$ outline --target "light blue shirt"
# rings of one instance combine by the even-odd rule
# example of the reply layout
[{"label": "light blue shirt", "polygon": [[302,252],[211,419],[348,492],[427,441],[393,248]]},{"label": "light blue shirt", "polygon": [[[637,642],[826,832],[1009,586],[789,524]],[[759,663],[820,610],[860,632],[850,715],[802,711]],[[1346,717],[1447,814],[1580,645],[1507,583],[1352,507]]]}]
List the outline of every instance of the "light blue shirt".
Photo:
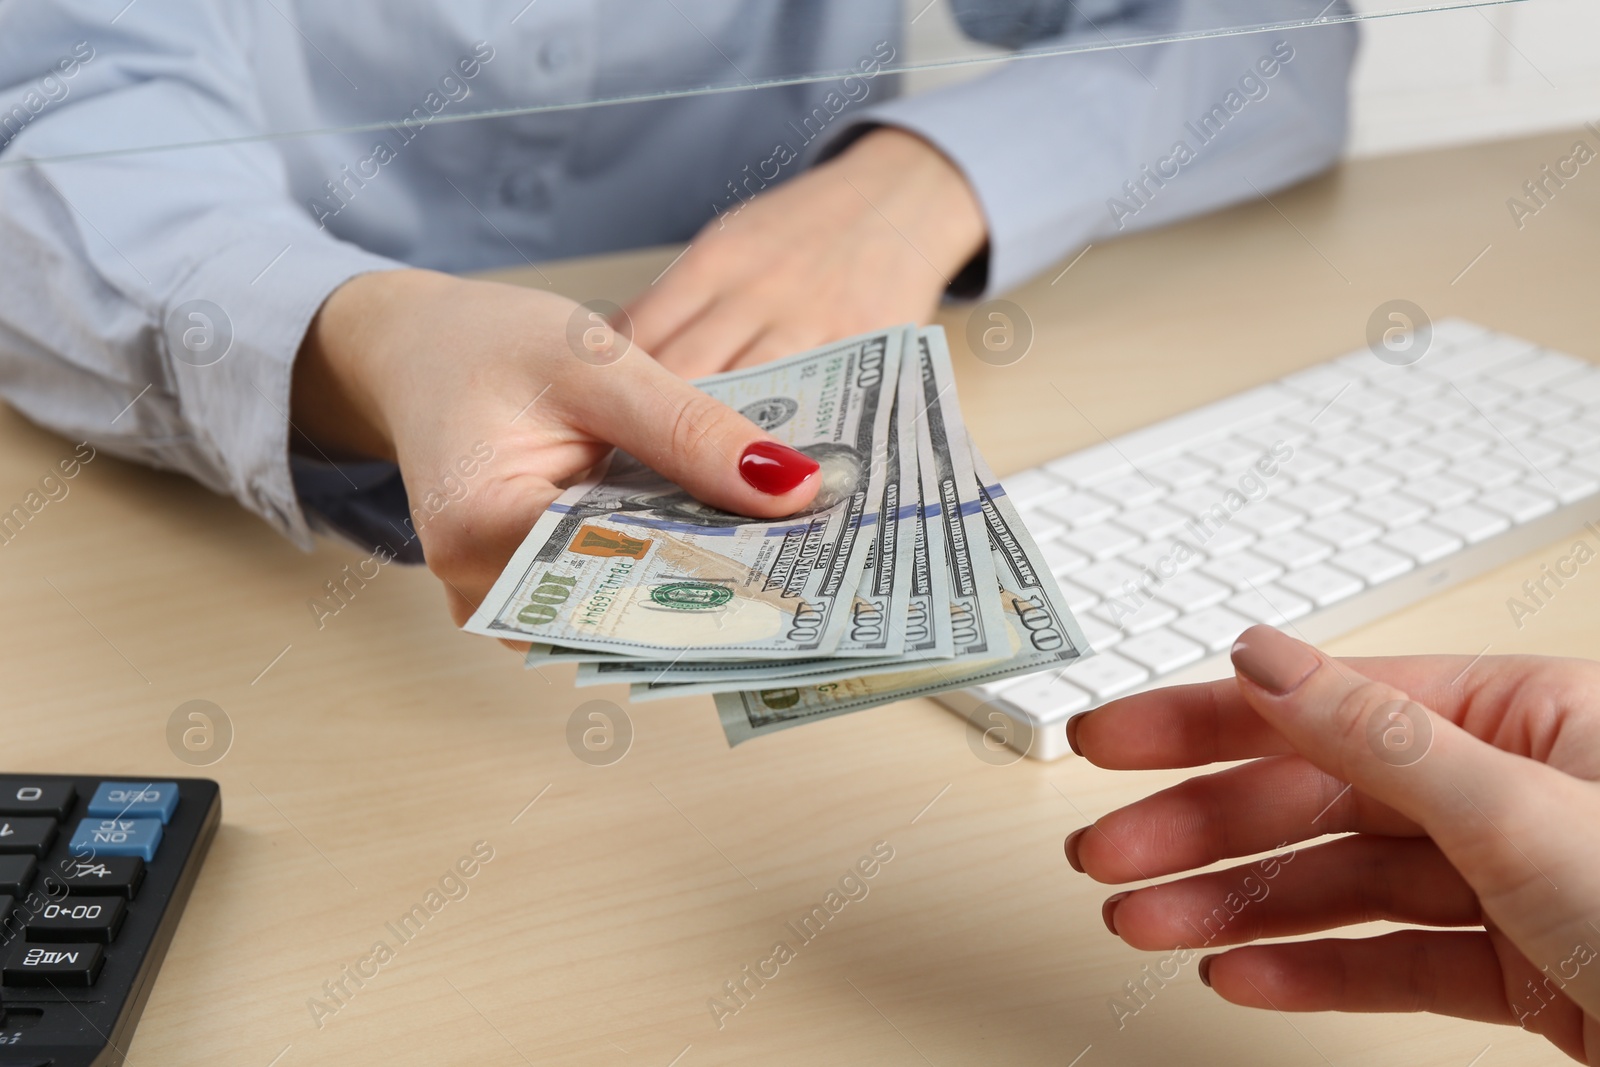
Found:
[{"label": "light blue shirt", "polygon": [[[1354,28],[1337,25],[1011,61],[974,80],[907,98],[884,66],[905,61],[901,0],[634,0],[468,0],[403,6],[377,0],[0,1],[0,162],[229,139],[230,143],[0,168],[0,394],[36,421],[108,451],[182,473],[237,499],[304,547],[311,543],[309,519],[417,559],[416,546],[386,533],[406,511],[399,480],[385,463],[332,471],[290,459],[288,417],[292,365],[308,322],[330,292],[357,273],[409,265],[463,272],[686,239],[739,198],[790,177],[874,123],[916,131],[963,170],[986,213],[990,248],[971,275],[982,292],[1004,291],[1085,244],[1267,192],[1329,166],[1342,148]],[[1220,24],[1216,7],[1200,0],[954,0],[967,32],[1011,47],[1063,35],[1175,32]],[[761,80],[810,69],[839,73],[819,82],[456,122],[439,121],[476,111]],[[367,123],[377,130],[250,138]]]}]

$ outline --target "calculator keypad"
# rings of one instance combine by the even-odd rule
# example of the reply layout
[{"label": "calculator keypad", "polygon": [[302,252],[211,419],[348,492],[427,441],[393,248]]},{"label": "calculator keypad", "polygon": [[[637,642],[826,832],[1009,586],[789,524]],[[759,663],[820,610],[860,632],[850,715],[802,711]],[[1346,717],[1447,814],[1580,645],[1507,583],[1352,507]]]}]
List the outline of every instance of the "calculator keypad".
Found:
[{"label": "calculator keypad", "polygon": [[215,781],[193,778],[163,781],[105,776],[18,773],[0,776],[0,1067],[102,1067],[123,1062],[126,1049],[221,821],[221,790]]},{"label": "calculator keypad", "polygon": [[[79,794],[69,781],[32,781],[23,777],[0,777],[0,895],[0,982],[7,986],[92,986],[104,966],[104,946],[113,946],[144,879],[147,864],[156,859],[166,824],[172,820],[179,801],[178,783],[101,781],[79,806]],[[46,860],[64,824],[72,827],[66,856]]]}]

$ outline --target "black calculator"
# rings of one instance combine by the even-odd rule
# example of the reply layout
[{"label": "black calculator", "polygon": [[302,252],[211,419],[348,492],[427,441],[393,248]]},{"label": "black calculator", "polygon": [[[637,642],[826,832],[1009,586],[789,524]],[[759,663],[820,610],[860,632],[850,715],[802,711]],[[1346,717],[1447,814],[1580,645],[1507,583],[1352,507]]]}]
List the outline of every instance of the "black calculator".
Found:
[{"label": "black calculator", "polygon": [[0,775],[0,1067],[117,1067],[126,1060],[127,1047],[221,817],[220,788],[209,779],[145,780],[111,776]]}]

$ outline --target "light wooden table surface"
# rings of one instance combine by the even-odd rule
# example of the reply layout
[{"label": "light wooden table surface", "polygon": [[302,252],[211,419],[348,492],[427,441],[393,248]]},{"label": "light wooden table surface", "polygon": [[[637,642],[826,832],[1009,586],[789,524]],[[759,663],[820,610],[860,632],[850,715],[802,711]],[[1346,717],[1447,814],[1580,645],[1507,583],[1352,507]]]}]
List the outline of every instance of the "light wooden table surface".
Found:
[{"label": "light wooden table surface", "polygon": [[[1107,890],[1070,871],[1060,852],[1065,833],[1181,775],[1101,772],[1078,760],[993,767],[974,757],[964,722],[925,700],[819,723],[728,750],[707,698],[629,707],[634,737],[626,757],[607,767],[581,763],[565,741],[570,712],[589,698],[624,699],[620,689],[574,691],[563,668],[532,675],[496,643],[454,632],[428,574],[389,566],[319,631],[307,601],[362,554],[331,545],[304,556],[234,505],[183,480],[100,457],[0,552],[5,616],[1,723],[6,769],[161,776],[192,772],[167,748],[168,717],[186,700],[213,700],[233,724],[232,749],[202,772],[222,781],[225,820],[130,1052],[139,1065],[574,1064],[700,1067],[706,1064],[1346,1064],[1498,1067],[1565,1062],[1540,1041],[1518,1031],[1425,1016],[1282,1016],[1224,1005],[1185,969],[1119,1030],[1109,1003],[1163,954],[1135,952],[1105,933],[1098,912]],[[1396,296],[1597,359],[1594,241],[1600,230],[1600,178],[1585,171],[1519,232],[1504,202],[1575,139],[1565,135],[1354,164],[1302,188],[1163,232],[1095,247],[1074,266],[1011,294],[1038,330],[1031,354],[1006,369],[979,365],[964,348],[965,309],[947,311],[966,415],[997,470],[1011,471],[1359,346],[1372,309]],[[1590,574],[1517,630],[1503,604],[1554,546],[1333,643],[1338,653],[1600,652],[1599,578]],[[479,841],[494,855],[371,979],[317,1025],[310,1005],[380,940]],[[8,413],[0,414],[0,505],[20,498],[72,446]],[[623,298],[648,283],[676,253],[669,249],[544,268],[572,296]],[[804,945],[784,925],[803,916],[878,841],[894,852],[858,899]],[[796,956],[719,1030],[707,1003],[784,939]]]}]

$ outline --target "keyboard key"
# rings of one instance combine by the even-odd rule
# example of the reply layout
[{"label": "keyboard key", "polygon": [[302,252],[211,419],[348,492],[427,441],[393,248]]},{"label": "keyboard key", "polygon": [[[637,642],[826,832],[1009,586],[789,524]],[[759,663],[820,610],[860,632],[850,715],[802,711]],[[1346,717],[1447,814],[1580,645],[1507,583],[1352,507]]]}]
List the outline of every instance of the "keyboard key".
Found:
[{"label": "keyboard key", "polygon": [[1235,522],[1231,521],[1219,528],[1209,524],[1201,525],[1197,522],[1199,529],[1198,547],[1203,548],[1208,555],[1216,557],[1238,551],[1254,543],[1257,539],[1253,531]]},{"label": "keyboard key", "polygon": [[1069,486],[1040,469],[1028,469],[1001,479],[1003,486],[1019,507],[1036,507],[1048,501],[1065,495],[1071,491]]},{"label": "keyboard key", "polygon": [[1314,434],[1312,428],[1303,423],[1287,419],[1280,419],[1260,427],[1237,433],[1236,437],[1255,446],[1263,453],[1270,451],[1279,444],[1297,445],[1310,439]]},{"label": "keyboard key", "polygon": [[1154,589],[1156,596],[1185,614],[1191,613],[1222,602],[1232,595],[1233,589],[1227,585],[1196,573],[1182,573],[1168,579]]},{"label": "keyboard key", "polygon": [[1118,509],[1112,502],[1087,491],[1078,491],[1042,504],[1038,509],[1043,513],[1073,528],[1080,528],[1102,522],[1114,515]]},{"label": "keyboard key", "polygon": [[1570,450],[1562,447],[1541,436],[1520,438],[1512,443],[1504,443],[1489,454],[1497,459],[1525,471],[1530,469],[1536,471],[1564,463]]},{"label": "keyboard key", "polygon": [[1429,425],[1419,420],[1405,417],[1403,413],[1369,419],[1359,425],[1359,431],[1385,442],[1385,451],[1389,451],[1412,442],[1429,430]]},{"label": "keyboard key", "polygon": [[1242,631],[1252,625],[1252,620],[1222,606],[1214,606],[1176,619],[1171,625],[1171,629],[1205,646],[1208,651],[1214,653],[1228,649]]},{"label": "keyboard key", "polygon": [[1230,437],[1189,449],[1189,454],[1193,457],[1205,462],[1227,473],[1242,470],[1255,462],[1262,454],[1262,449],[1250,443]]},{"label": "keyboard key", "polygon": [[1092,701],[1088,693],[1061,677],[1062,672],[1042,672],[1025,677],[1020,683],[1007,689],[1002,696],[1005,702],[1016,706],[1032,718],[1044,722],[1052,722],[1087,708]]},{"label": "keyboard key", "polygon": [[1501,438],[1520,439],[1535,433],[1544,428],[1544,424],[1507,408],[1501,408],[1490,413],[1485,412],[1491,426]]},{"label": "keyboard key", "polygon": [[1600,478],[1600,455],[1574,455],[1568,461],[1568,466],[1577,469],[1583,473]]},{"label": "keyboard key", "polygon": [[1316,409],[1305,414],[1308,426],[1317,434],[1331,434],[1344,432],[1358,423],[1367,414],[1340,401]]},{"label": "keyboard key", "polygon": [[1369,385],[1364,387],[1354,387],[1339,398],[1338,404],[1360,412],[1364,419],[1390,413],[1402,404],[1402,397],[1382,387]]},{"label": "keyboard key", "polygon": [[1285,568],[1278,562],[1266,559],[1250,551],[1239,551],[1215,558],[1201,567],[1202,572],[1233,587],[1237,591],[1246,591],[1253,585],[1258,585],[1273,580],[1284,572]]},{"label": "keyboard key", "polygon": [[1452,381],[1459,382],[1491,373],[1522,359],[1536,351],[1536,346],[1519,339],[1486,334],[1474,343],[1450,352],[1435,365],[1435,371]]},{"label": "keyboard key", "polygon": [[1503,410],[1489,416],[1491,423],[1496,424],[1503,413],[1508,412],[1530,420],[1542,427],[1553,426],[1567,421],[1580,414],[1581,408],[1568,400],[1547,394],[1536,394],[1523,397],[1506,406]]},{"label": "keyboard key", "polygon": [[1078,585],[1071,581],[1057,576],[1057,583],[1070,610],[1075,614],[1080,614],[1101,601],[1099,595]]},{"label": "keyboard key", "polygon": [[1203,646],[1166,628],[1157,628],[1146,633],[1125,640],[1118,649],[1120,655],[1146,668],[1156,675],[1166,674],[1202,658],[1206,652]]},{"label": "keyboard key", "polygon": [[1209,465],[1184,456],[1178,456],[1146,467],[1147,474],[1174,489],[1182,489],[1202,484],[1212,479],[1217,474],[1216,469]]},{"label": "keyboard key", "polygon": [[102,782],[87,806],[87,815],[110,818],[157,818],[164,824],[169,822],[178,802],[178,785],[174,782]]},{"label": "keyboard key", "polygon": [[1324,517],[1307,525],[1304,532],[1316,538],[1327,541],[1339,549],[1348,549],[1376,539],[1384,530],[1383,526],[1355,514],[1345,512]]},{"label": "keyboard key", "polygon": [[1519,397],[1519,393],[1505,384],[1490,378],[1483,378],[1460,384],[1460,395],[1484,412],[1492,412],[1502,408]]},{"label": "keyboard key", "polygon": [[1088,557],[1056,539],[1041,542],[1040,549],[1046,564],[1053,574],[1067,574],[1090,563]]},{"label": "keyboard key", "polygon": [[1390,471],[1404,478],[1414,478],[1438,472],[1447,463],[1447,457],[1431,449],[1418,445],[1393,449],[1373,459],[1373,465]]},{"label": "keyboard key", "polygon": [[39,815],[62,819],[66,818],[76,798],[75,790],[70,782],[33,781],[25,777],[0,776],[0,815]]},{"label": "keyboard key", "polygon": [[1562,504],[1569,504],[1585,498],[1600,490],[1600,477],[1571,467],[1564,466],[1547,470],[1539,479],[1540,484],[1552,489],[1558,496]]},{"label": "keyboard key", "polygon": [[1148,679],[1149,673],[1142,667],[1123,658],[1115,652],[1103,652],[1076,662],[1065,668],[1062,673],[1069,682],[1087,691],[1098,701],[1110,700]]},{"label": "keyboard key", "polygon": [[1126,636],[1120,628],[1111,626],[1085,611],[1073,610],[1078,622],[1091,648],[1098,652],[1104,651],[1116,645]]},{"label": "keyboard key", "polygon": [[1094,488],[1095,493],[1118,504],[1124,508],[1135,508],[1151,502],[1165,495],[1165,488],[1159,483],[1154,483],[1139,473],[1117,476],[1096,484]]},{"label": "keyboard key", "polygon": [[1561,395],[1585,405],[1590,411],[1600,409],[1600,368],[1589,367],[1572,377],[1561,381]]},{"label": "keyboard key", "polygon": [[[1439,431],[1461,422],[1469,417],[1476,418],[1478,413],[1471,404],[1461,396],[1453,393],[1447,393],[1435,398],[1408,406],[1406,410],[1407,416],[1423,421]],[[1423,440],[1429,440],[1426,435]]]},{"label": "keyboard key", "polygon": [[1519,524],[1526,522],[1552,511],[1557,507],[1557,500],[1546,493],[1517,486],[1507,486],[1487,492],[1476,501],[1477,505],[1502,514]]},{"label": "keyboard key", "polygon": [[1305,522],[1305,515],[1297,510],[1269,501],[1259,501],[1246,506],[1235,517],[1235,521],[1242,526],[1253,531],[1259,536],[1271,536],[1289,531]]},{"label": "keyboard key", "polygon": [[1312,517],[1327,514],[1349,506],[1355,498],[1353,494],[1321,483],[1307,483],[1298,485],[1278,495],[1278,500]]},{"label": "keyboard key", "polygon": [[1099,598],[1128,595],[1127,584],[1133,582],[1136,589],[1139,582],[1144,579],[1144,571],[1123,560],[1108,560],[1085,567],[1074,574],[1073,581],[1092,592]]},{"label": "keyboard key", "polygon": [[1486,451],[1496,443],[1498,435],[1491,437],[1474,430],[1459,427],[1441,431],[1424,438],[1423,444],[1427,447],[1457,460]]},{"label": "keyboard key", "polygon": [[1129,463],[1114,449],[1103,443],[1043,464],[1043,469],[1050,475],[1069,484],[1080,487],[1094,484],[1127,471]]},{"label": "keyboard key", "polygon": [[1360,377],[1353,371],[1337,363],[1330,363],[1312,367],[1283,378],[1281,384],[1307,396],[1325,402],[1361,381]]},{"label": "keyboard key", "polygon": [[1378,495],[1390,491],[1400,485],[1400,478],[1395,473],[1375,464],[1354,464],[1327,476],[1324,480],[1325,484],[1361,497]]},{"label": "keyboard key", "polygon": [[1169,507],[1157,503],[1130,509],[1117,516],[1118,524],[1132,530],[1148,540],[1163,538],[1178,531],[1187,520],[1187,516]]},{"label": "keyboard key", "polygon": [[1459,537],[1444,532],[1426,523],[1421,523],[1392,532],[1381,539],[1381,543],[1407,555],[1420,564],[1427,564],[1443,558],[1463,548],[1465,542]]},{"label": "keyboard key", "polygon": [[1365,499],[1350,510],[1352,514],[1379,524],[1388,529],[1397,529],[1422,520],[1429,514],[1429,509],[1421,503],[1397,493],[1389,493]]},{"label": "keyboard key", "polygon": [[[15,897],[24,895],[33,877],[36,867],[36,860],[32,855],[18,854],[12,855],[0,856],[0,894]],[[5,914],[0,912],[0,921],[4,920]]]},{"label": "keyboard key", "polygon": [[1275,583],[1264,583],[1227,601],[1228,608],[1256,623],[1279,626],[1308,614],[1314,606],[1310,600]]},{"label": "keyboard key", "polygon": [[1506,368],[1494,371],[1488,376],[1493,380],[1525,392],[1535,391],[1554,381],[1570,376],[1575,372],[1585,369],[1587,365],[1581,360],[1558,353],[1545,352],[1528,359],[1519,361]]},{"label": "keyboard key", "polygon": [[81,820],[73,834],[68,846],[71,853],[78,856],[137,856],[148,862],[153,859],[162,836],[163,823],[157,818],[133,818],[111,819],[86,818]]},{"label": "keyboard key", "polygon": [[121,897],[102,897],[88,897],[48,902],[25,925],[26,937],[30,942],[49,943],[93,942],[110,945],[121,927],[126,907]]},{"label": "keyboard key", "polygon": [[1572,453],[1591,451],[1600,445],[1600,427],[1583,420],[1573,420],[1546,427],[1540,436]]},{"label": "keyboard key", "polygon": [[1459,461],[1451,466],[1448,473],[1453,477],[1486,490],[1512,484],[1523,474],[1520,468],[1488,456],[1478,456]]},{"label": "keyboard key", "polygon": [[1180,542],[1170,538],[1147,543],[1122,554],[1119,558],[1141,569],[1147,567],[1159,574],[1174,574],[1197,567],[1205,557],[1185,540],[1188,551],[1180,549]]},{"label": "keyboard key", "polygon": [[1293,457],[1283,465],[1282,470],[1299,482],[1315,481],[1338,469],[1339,461],[1334,457],[1316,447],[1307,446],[1301,448],[1297,448]]},{"label": "keyboard key", "polygon": [[1383,447],[1383,442],[1378,438],[1356,431],[1347,431],[1343,433],[1318,437],[1315,444],[1318,448],[1338,457],[1345,463],[1357,463],[1379,453]]},{"label": "keyboard key", "polygon": [[35,945],[20,940],[13,944],[0,973],[5,986],[91,986],[98,976],[103,963],[103,953],[99,944]]},{"label": "keyboard key", "polygon": [[1328,558],[1334,550],[1331,543],[1300,533],[1294,532],[1258,541],[1253,549],[1257,554],[1281,564],[1290,572]]},{"label": "keyboard key", "polygon": [[1380,545],[1368,544],[1338,553],[1329,561],[1332,565],[1350,572],[1367,584],[1374,585],[1384,582],[1414,569],[1416,563],[1408,556]]},{"label": "keyboard key", "polygon": [[1068,530],[1066,524],[1040,511],[1027,506],[1021,506],[1018,512],[1024,524],[1036,542],[1041,544],[1058,536]]},{"label": "keyboard key", "polygon": [[1140,539],[1136,534],[1110,522],[1072,531],[1057,540],[1094,560],[1105,560],[1140,544]]},{"label": "keyboard key", "polygon": [[1470,500],[1475,494],[1473,486],[1442,474],[1413,479],[1401,486],[1402,493],[1436,510],[1451,508]]},{"label": "keyboard key", "polygon": [[42,856],[56,839],[57,824],[55,819],[46,817],[16,817],[12,818],[0,818],[0,854],[30,853]]},{"label": "keyboard key", "polygon": [[1293,570],[1278,581],[1280,586],[1309,599],[1319,608],[1328,606],[1355,594],[1363,588],[1363,582],[1352,574],[1324,564],[1318,564],[1299,570]]},{"label": "keyboard key", "polygon": [[1169,623],[1177,617],[1177,610],[1162,601],[1153,599],[1139,603],[1130,613],[1129,602],[1121,598],[1105,602],[1090,612],[1109,625],[1120,628],[1125,634],[1136,635]]},{"label": "keyboard key", "polygon": [[130,899],[135,897],[144,877],[144,861],[136,856],[96,856],[65,860],[53,865],[43,882],[42,890],[46,896],[54,898],[69,895],[115,895]]},{"label": "keyboard key", "polygon": [[1180,511],[1189,516],[1205,515],[1213,506],[1222,506],[1227,489],[1220,486],[1208,484],[1203,484],[1179,490],[1169,495],[1163,502],[1168,506]]},{"label": "keyboard key", "polygon": [[1392,367],[1387,364],[1369,367],[1368,379],[1383,389],[1407,402],[1421,401],[1437,394],[1446,386],[1445,380],[1415,365],[1399,367]]},{"label": "keyboard key", "polygon": [[1500,514],[1470,505],[1463,505],[1436,513],[1430,521],[1441,528],[1462,537],[1469,544],[1482,541],[1509,528],[1511,524],[1509,519]]}]

